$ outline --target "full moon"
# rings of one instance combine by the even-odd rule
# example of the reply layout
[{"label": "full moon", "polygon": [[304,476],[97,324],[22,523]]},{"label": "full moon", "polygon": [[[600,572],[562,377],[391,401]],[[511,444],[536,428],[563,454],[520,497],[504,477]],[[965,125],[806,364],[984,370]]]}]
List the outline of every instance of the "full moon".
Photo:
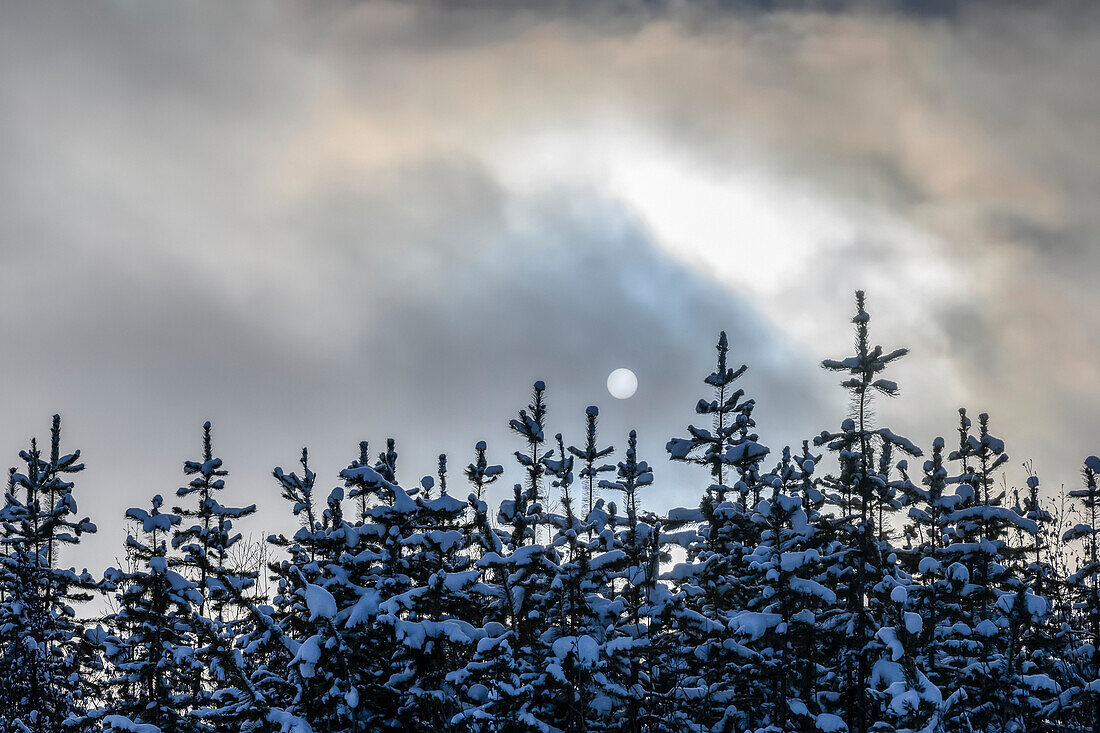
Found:
[{"label": "full moon", "polygon": [[618,368],[611,372],[607,379],[607,388],[610,394],[614,397],[621,400],[627,399],[634,395],[638,386],[638,381],[634,372],[626,368]]}]

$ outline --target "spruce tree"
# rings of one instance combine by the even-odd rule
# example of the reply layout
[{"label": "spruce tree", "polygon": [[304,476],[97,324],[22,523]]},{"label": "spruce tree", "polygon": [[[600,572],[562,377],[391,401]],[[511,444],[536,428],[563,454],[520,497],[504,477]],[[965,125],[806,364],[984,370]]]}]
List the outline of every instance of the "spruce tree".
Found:
[{"label": "spruce tree", "polygon": [[556,533],[550,543],[560,548],[564,555],[558,576],[553,580],[553,584],[559,591],[560,604],[554,613],[554,622],[563,634],[576,634],[587,621],[588,611],[584,584],[591,572],[589,548],[581,536],[584,524],[574,513],[575,504],[571,489],[574,479],[574,457],[566,452],[561,433],[554,436],[558,447],[557,459],[546,459],[545,464],[551,479],[551,486],[559,491],[561,498],[560,502],[564,516],[555,515],[551,517]]},{"label": "spruce tree", "polygon": [[1074,631],[1075,637],[1065,655],[1070,670],[1069,685],[1063,694],[1062,705],[1070,710],[1080,710],[1078,719],[1085,730],[1100,733],[1100,490],[1097,485],[1100,474],[1100,458],[1091,455],[1085,462],[1082,470],[1083,488],[1073,490],[1068,494],[1079,503],[1081,520],[1065,532],[1063,538],[1065,542],[1082,542],[1081,565],[1065,581],[1071,592],[1077,617]]},{"label": "spruce tree", "polygon": [[[1038,530],[1037,524],[1004,506],[1005,492],[996,490],[996,473],[1008,460],[1003,441],[989,433],[989,415],[980,414],[977,435],[972,434],[972,425],[964,410],[960,410],[960,447],[949,456],[962,464],[962,473],[954,479],[960,484],[959,491],[968,499],[950,515],[963,542],[955,544],[955,559],[967,568],[971,583],[965,590],[964,606],[968,614],[969,642],[959,685],[968,698],[967,717],[973,724],[987,726],[1006,722],[1007,708],[1019,683],[1017,671],[1012,668],[1019,662],[1019,625],[1033,623],[1034,603],[1025,603],[1028,595],[1026,585],[1013,576],[1012,567],[1018,565],[1024,551],[1011,543],[1011,529],[1018,528],[1033,536]],[[1023,594],[1018,605],[1014,603],[1018,592]],[[1013,634],[1006,634],[1005,629],[1013,629]]]},{"label": "spruce tree", "polygon": [[332,666],[324,666],[322,654],[329,646],[327,641],[339,633],[347,647],[355,656],[356,677],[348,682],[355,690],[355,719],[360,730],[396,730],[402,727],[400,694],[392,682],[402,669],[400,641],[394,615],[383,604],[388,600],[416,591],[402,540],[415,533],[419,505],[406,490],[388,479],[396,463],[385,456],[397,457],[391,447],[374,466],[361,465],[344,469],[339,476],[361,486],[368,497],[364,521],[357,528],[356,554],[348,558],[349,566],[339,568],[340,574],[328,585],[338,600],[346,596],[355,602],[345,611],[341,600],[337,601],[342,629],[332,623],[307,647],[308,657],[302,670],[314,678],[319,670],[332,674]]},{"label": "spruce tree", "polygon": [[[508,567],[501,562],[514,535],[505,529],[491,526],[487,505],[471,493],[470,503],[474,511],[471,546],[479,548],[476,564],[482,581],[475,587],[479,595],[480,627],[486,634],[478,643],[463,668],[452,673],[455,681],[463,687],[467,705],[454,719],[455,724],[477,732],[525,730],[521,721],[527,714],[527,702],[520,697],[527,689],[517,655],[517,631],[521,609]],[[517,486],[516,497],[521,493]]]},{"label": "spruce tree", "polygon": [[[217,711],[225,709],[220,688],[231,687],[231,694],[240,693],[247,682],[247,671],[232,654],[236,636],[243,632],[248,603],[244,595],[255,583],[255,571],[231,567],[231,550],[243,537],[234,530],[234,521],[256,512],[255,504],[240,508],[225,506],[217,499],[225,487],[224,476],[229,475],[213,452],[211,423],[207,420],[202,427],[202,450],[201,459],[184,461],[184,474],[193,478],[176,491],[177,498],[195,498],[195,505],[190,507],[174,507],[173,512],[181,517],[181,524],[174,528],[171,545],[183,554],[178,565],[196,585],[201,598],[196,613],[192,614],[192,630],[198,640],[197,656],[205,668],[205,680],[196,682],[192,690],[196,718],[217,720]],[[222,718],[223,723],[239,720]]]},{"label": "spruce tree", "polygon": [[480,622],[473,588],[479,581],[478,571],[471,569],[468,544],[470,535],[464,527],[467,504],[443,492],[436,498],[417,497],[413,532],[399,538],[404,550],[403,567],[417,591],[382,601],[383,622],[394,626],[399,645],[393,659],[399,669],[391,682],[400,695],[398,713],[403,719],[416,721],[420,730],[440,730],[461,710],[458,688],[447,678],[450,672],[460,667],[478,640],[477,627],[471,621]]},{"label": "spruce tree", "polygon": [[[543,452],[542,447],[545,442],[544,430],[547,408],[544,397],[545,384],[542,380],[534,382],[531,401],[527,408],[519,411],[518,417],[509,421],[510,429],[524,439],[527,445],[527,452],[516,451],[514,455],[527,474],[527,483],[524,498],[524,502],[530,512],[537,516],[543,515],[549,508],[548,504],[549,498],[544,492],[542,478],[545,473],[544,461],[552,455],[552,451]],[[534,540],[538,542],[537,518]]]},{"label": "spruce tree", "polygon": [[744,390],[731,386],[748,370],[745,365],[735,369],[728,366],[728,341],[724,331],[717,342],[717,361],[715,370],[703,380],[714,390],[712,400],[700,399],[695,407],[696,414],[712,416],[711,429],[688,425],[689,438],[674,438],[665,445],[671,460],[689,462],[708,467],[711,479],[701,502],[698,540],[687,544],[687,561],[676,569],[678,589],[685,593],[686,612],[677,614],[677,621],[694,657],[695,676],[691,684],[704,690],[704,700],[695,712],[701,726],[737,726],[744,711],[736,703],[757,657],[743,645],[724,638],[725,624],[736,610],[744,609],[751,593],[750,574],[745,558],[756,544],[756,529],[750,520],[751,506],[761,493],[759,466],[770,450],[758,442],[752,413],[756,402],[744,399]]},{"label": "spruce tree", "polygon": [[132,730],[139,725],[153,733],[197,733],[208,728],[186,714],[195,704],[192,693],[201,677],[201,664],[193,654],[196,644],[192,627],[192,617],[201,601],[196,585],[172,569],[175,559],[168,556],[167,544],[172,528],[182,521],[178,515],[162,512],[163,498],[158,495],[152,498],[151,509],[130,508],[124,516],[135,525],[125,541],[129,569],[110,568],[105,575],[105,587],[115,593],[118,610],[105,618],[106,629],[100,626],[93,635],[109,663],[102,705],[80,722],[70,721],[71,726],[88,726],[99,720],[109,730]]},{"label": "spruce tree", "polygon": [[653,548],[660,531],[655,517],[641,510],[639,493],[653,484],[653,474],[647,462],[638,459],[636,431],[630,430],[625,458],[618,462],[615,481],[601,481],[600,486],[621,496],[625,515],[616,532],[611,550],[600,560],[604,563],[614,562],[615,571],[611,588],[616,617],[608,624],[604,646],[607,665],[605,692],[612,702],[610,711],[615,717],[614,729],[632,733],[653,729],[657,688],[653,675],[654,659],[651,616],[653,609],[658,561]]},{"label": "spruce tree", "polygon": [[[939,691],[941,702],[946,703],[950,693],[958,689],[958,671],[953,662],[959,650],[969,642],[964,637],[968,617],[963,612],[962,602],[969,583],[969,572],[957,561],[956,530],[952,519],[954,509],[964,504],[969,494],[967,489],[960,493],[948,492],[950,481],[944,455],[945,441],[941,436],[934,439],[929,459],[924,462],[920,484],[907,483],[904,491],[910,524],[906,533],[911,545],[899,552],[903,567],[914,582],[906,591],[904,605],[922,618],[919,631],[913,632],[908,627],[896,633],[905,644],[906,653],[916,657],[917,666],[928,679],[925,692],[931,694],[932,687]],[[937,711],[930,711],[926,698],[917,696],[919,703],[908,715],[908,721],[918,730],[930,722],[948,720],[959,711],[947,710],[942,703]],[[959,719],[952,725],[964,725]]]},{"label": "spruce tree", "polygon": [[79,451],[62,455],[60,445],[60,416],[53,416],[49,454],[43,455],[35,440],[19,454],[25,468],[10,471],[8,489],[0,515],[5,552],[0,559],[0,725],[4,730],[22,733],[55,733],[67,718],[81,715],[93,686],[83,676],[88,649],[82,642],[82,630],[75,617],[74,604],[90,599],[94,582],[89,573],[56,567],[62,547],[78,544],[81,534],[97,530],[88,518],[76,519],[77,505],[69,476],[84,470]]},{"label": "spruce tree", "polygon": [[[688,425],[689,438],[673,438],[665,445],[671,460],[695,463],[709,467],[713,482],[706,492],[715,503],[723,502],[730,487],[725,484],[730,475],[727,466],[734,465],[741,476],[754,470],[766,453],[766,449],[756,443],[756,435],[750,432],[755,425],[752,416],[755,400],[743,400],[745,390],[732,388],[732,384],[748,370],[745,364],[736,369],[726,365],[729,348],[726,333],[722,331],[716,348],[718,356],[716,370],[703,380],[714,389],[713,400],[700,399],[696,406],[696,414],[712,416],[711,430]],[[753,487],[749,485],[737,486],[740,501],[744,504],[746,495]]]},{"label": "spruce tree", "polygon": [[503,467],[495,464],[489,464],[486,457],[487,445],[484,441],[479,441],[475,446],[475,460],[466,466],[465,473],[467,478],[474,490],[474,501],[480,501],[484,499],[485,489],[490,485],[498,480],[503,472]]},{"label": "spruce tree", "polygon": [[568,449],[571,455],[585,463],[579,474],[585,485],[586,490],[583,505],[585,517],[595,508],[595,502],[598,497],[599,473],[616,470],[613,465],[596,463],[600,460],[612,454],[614,450],[613,446],[599,448],[597,442],[598,431],[597,426],[599,411],[597,406],[593,405],[586,408],[586,439],[583,449],[571,445]]},{"label": "spruce tree", "polygon": [[814,442],[836,453],[841,468],[838,477],[825,477],[824,484],[833,489],[832,500],[841,513],[840,543],[833,557],[838,566],[831,572],[840,605],[824,625],[834,638],[836,666],[835,675],[838,709],[827,714],[840,714],[852,733],[867,733],[878,719],[877,706],[870,696],[872,666],[882,645],[876,634],[882,625],[889,600],[884,596],[895,583],[894,555],[885,532],[885,514],[895,508],[886,463],[876,462],[876,452],[896,449],[917,457],[921,452],[915,445],[886,428],[872,426],[872,399],[875,394],[891,397],[898,395],[897,383],[880,376],[889,365],[909,352],[906,348],[885,352],[881,346],[871,344],[864,292],[856,291],[855,354],[841,360],[826,359],[821,363],[825,369],[849,374],[841,384],[850,394],[852,416],[842,421],[840,432],[823,432]]},{"label": "spruce tree", "polygon": [[774,730],[787,730],[811,728],[819,710],[816,698],[817,666],[821,660],[816,635],[816,620],[821,611],[837,601],[834,593],[819,582],[824,536],[817,529],[823,497],[814,485],[813,475],[821,456],[811,454],[807,443],[798,457],[785,447],[780,463],[762,481],[771,494],[757,504],[750,518],[759,529],[759,543],[747,557],[754,593],[744,609],[734,613],[728,623],[739,641],[752,651],[753,659],[738,704],[747,727]]},{"label": "spruce tree", "polygon": [[222,505],[217,498],[225,486],[224,477],[229,474],[222,466],[222,460],[213,454],[211,422],[203,423],[202,458],[196,461],[184,461],[184,474],[193,477],[187,485],[178,489],[176,495],[181,499],[193,496],[197,499],[196,506],[173,509],[184,520],[194,520],[195,524],[175,530],[171,545],[183,552],[187,566],[191,568],[203,597],[199,610],[199,614],[212,613],[223,622],[227,605],[231,605],[234,595],[230,587],[241,590],[251,587],[256,579],[249,573],[229,567],[231,550],[242,538],[242,534],[234,532],[234,521],[255,514],[255,504],[240,508]]},{"label": "spruce tree", "polygon": [[398,455],[395,446],[395,440],[388,437],[387,442],[386,452],[380,453],[373,469],[386,481],[392,483],[397,483],[396,471]]},{"label": "spruce tree", "polygon": [[[562,556],[555,547],[552,535],[541,545],[535,531],[538,524],[554,525],[554,517],[545,506],[542,483],[552,451],[544,451],[545,383],[535,382],[531,404],[509,423],[510,428],[527,441],[528,453],[514,453],[527,474],[526,486],[515,484],[512,498],[502,501],[496,517],[503,533],[495,536],[482,530],[482,541],[493,547],[476,562],[488,579],[487,622],[501,625],[489,638],[493,640],[480,642],[475,658],[483,671],[477,680],[488,692],[478,708],[481,717],[496,730],[530,730],[550,726],[556,729],[569,715],[564,711],[572,705],[571,696],[559,695],[567,681],[560,666],[554,664],[552,646],[556,631],[548,625],[561,598],[558,590],[552,587],[555,579],[562,577]],[[488,670],[507,671],[498,683],[483,675]]]},{"label": "spruce tree", "polygon": [[[357,523],[361,523],[365,518],[369,499],[367,491],[358,478],[345,479],[346,496],[350,500],[356,500],[358,512]],[[365,441],[359,441],[359,456],[349,464],[347,468],[352,470],[361,466],[369,465],[369,443]]]}]

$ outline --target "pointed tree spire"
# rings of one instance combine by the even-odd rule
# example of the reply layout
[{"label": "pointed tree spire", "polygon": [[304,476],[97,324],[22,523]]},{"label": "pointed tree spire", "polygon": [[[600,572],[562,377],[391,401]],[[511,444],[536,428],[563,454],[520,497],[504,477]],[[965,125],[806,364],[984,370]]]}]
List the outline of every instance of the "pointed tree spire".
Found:
[{"label": "pointed tree spire", "polygon": [[613,471],[615,467],[609,464],[597,465],[597,461],[613,453],[614,447],[598,448],[597,439],[598,430],[597,425],[599,410],[597,406],[593,405],[586,408],[586,441],[583,449],[569,445],[568,452],[585,463],[579,474],[586,483],[586,499],[584,507],[585,516],[591,513],[598,495],[597,490],[599,485],[598,476],[601,472]]},{"label": "pointed tree spire", "polygon": [[552,451],[543,452],[542,447],[545,442],[545,418],[547,410],[544,395],[546,384],[540,380],[533,384],[531,401],[526,410],[520,409],[518,417],[509,421],[509,428],[527,442],[527,454],[517,450],[514,455],[527,474],[527,484],[524,499],[529,510],[537,514],[545,514],[548,508],[546,505],[548,500],[543,488],[542,481],[545,471],[544,461],[552,455]]},{"label": "pointed tree spire", "polygon": [[486,456],[487,446],[486,441],[478,441],[475,446],[475,461],[467,465],[465,473],[468,480],[475,490],[474,494],[477,501],[483,500],[485,488],[499,479],[503,472],[503,467],[499,465],[490,465]]},{"label": "pointed tree spire", "polygon": [[751,399],[743,400],[745,390],[732,388],[732,384],[748,370],[745,364],[735,369],[727,366],[729,348],[726,333],[722,330],[717,345],[717,368],[703,381],[714,389],[714,398],[710,400],[700,399],[696,406],[696,414],[712,416],[712,429],[697,428],[694,424],[688,426],[689,438],[673,438],[665,445],[671,460],[689,462],[709,467],[713,482],[707,494],[720,503],[728,492],[726,467],[733,466],[741,480],[737,487],[742,503],[746,502],[748,492],[756,490],[756,469],[768,452],[767,448],[757,443],[757,435],[751,431],[755,426],[752,414],[756,402]]}]

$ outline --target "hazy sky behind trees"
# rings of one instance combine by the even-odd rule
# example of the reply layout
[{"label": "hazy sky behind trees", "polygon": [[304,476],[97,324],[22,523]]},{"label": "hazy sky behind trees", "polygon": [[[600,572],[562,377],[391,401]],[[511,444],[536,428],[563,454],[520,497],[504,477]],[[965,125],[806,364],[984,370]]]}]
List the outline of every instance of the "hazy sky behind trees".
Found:
[{"label": "hazy sky behind trees", "polygon": [[[376,452],[396,436],[401,481],[412,485],[445,450],[457,475],[480,438],[516,480],[508,422],[537,378],[548,382],[550,431],[581,441],[585,404],[602,405],[604,439],[621,448],[631,426],[658,475],[648,506],[694,505],[707,481],[702,472],[667,465],[662,445],[692,420],[719,328],[729,331],[733,358],[750,366],[743,385],[756,400],[761,439],[774,451],[840,423],[846,396],[818,361],[848,355],[853,289],[868,289],[874,341],[913,349],[895,373],[903,396],[879,407],[883,421],[922,444],[953,431],[957,406],[989,412],[1012,457],[1010,480],[1029,457],[1048,487],[1075,480],[1081,458],[1100,449],[1100,312],[1097,292],[1100,173],[1100,10],[1090,3],[899,3],[891,13],[837,2],[784,11],[688,3],[516,4],[99,2],[3,4],[0,26],[0,208],[3,446],[10,458],[61,411],[69,444],[87,455],[76,497],[102,530],[80,562],[96,566],[120,552],[122,510],[180,486],[182,460],[198,456],[202,420],[214,421],[216,446],[230,470],[228,504],[260,503],[262,513],[244,529],[258,533],[288,520],[269,470],[292,465],[305,444],[327,489],[366,438]],[[606,374],[621,365],[639,373],[638,395],[617,403],[604,390]]]}]

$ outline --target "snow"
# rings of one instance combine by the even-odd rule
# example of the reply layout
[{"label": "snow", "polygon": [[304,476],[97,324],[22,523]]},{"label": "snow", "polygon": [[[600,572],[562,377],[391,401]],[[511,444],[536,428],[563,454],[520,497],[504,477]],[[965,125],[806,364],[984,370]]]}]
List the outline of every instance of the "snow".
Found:
[{"label": "snow", "polygon": [[417,511],[417,504],[404,489],[395,484],[388,484],[393,493],[393,508],[398,512],[411,514]]},{"label": "snow", "polygon": [[272,709],[267,714],[267,720],[280,726],[279,733],[314,733],[310,725],[299,717],[282,710],[276,709]]},{"label": "snow", "polygon": [[487,654],[499,646],[507,644],[507,642],[504,638],[487,636],[478,640],[476,646],[476,650],[479,655],[483,655]]},{"label": "snow", "polygon": [[1033,674],[1031,675],[1023,675],[1021,678],[1024,684],[1033,691],[1045,691],[1057,695],[1061,690],[1059,685],[1046,674]]},{"label": "snow", "polygon": [[448,494],[445,494],[433,499],[422,501],[423,506],[427,509],[433,512],[446,513],[455,513],[463,511],[467,506],[466,502],[460,500],[455,497]]},{"label": "snow", "polygon": [[816,728],[824,733],[847,733],[848,727],[840,717],[836,715],[827,713],[823,713],[818,715],[815,722]]},{"label": "snow", "polygon": [[[126,510],[125,515],[127,518],[141,523],[143,532],[148,533],[155,531],[167,532],[171,530],[172,526],[180,522],[180,517],[173,514],[161,513],[151,514],[143,509],[139,508],[131,508]],[[161,498],[158,494],[154,499],[154,504],[158,504],[157,500]]]},{"label": "snow", "polygon": [[582,668],[590,668],[594,666],[599,657],[599,645],[593,637],[586,635],[578,636],[564,636],[555,640],[552,645],[552,650],[555,657],[560,660],[566,660],[571,654]]},{"label": "snow", "polygon": [[443,583],[445,588],[452,592],[456,592],[477,582],[480,574],[477,570],[472,571],[454,572],[445,575]]},{"label": "snow", "polygon": [[970,519],[978,519],[988,522],[998,521],[1013,525],[1031,534],[1037,534],[1038,526],[1035,521],[1021,516],[1008,508],[984,505],[953,511],[950,516],[951,521],[958,522]]},{"label": "snow", "polygon": [[[1048,600],[1029,591],[1025,591],[1022,595],[1025,611],[1032,619],[1037,620],[1042,619],[1048,612]],[[1017,600],[1021,596],[1014,594],[1007,594],[1000,597],[997,602],[997,607],[1009,616],[1014,612]]]},{"label": "snow", "polygon": [[668,521],[677,523],[686,522],[700,522],[704,521],[704,516],[701,510],[697,508],[683,508],[671,508],[667,514]]},{"label": "snow", "polygon": [[682,460],[686,458],[690,452],[695,446],[695,442],[690,439],[677,438],[669,441],[666,445],[666,450],[670,455],[671,459]]},{"label": "snow", "polygon": [[969,582],[969,573],[966,567],[960,563],[956,562],[949,566],[947,573],[948,578],[960,584],[964,584]]},{"label": "snow", "polygon": [[603,553],[598,557],[590,561],[589,565],[592,570],[601,570],[608,566],[619,563],[626,559],[626,553],[621,550],[614,550],[612,551]]},{"label": "snow", "polygon": [[941,563],[933,557],[926,556],[921,558],[918,564],[918,572],[922,574],[928,574],[938,572],[941,568]]},{"label": "snow", "polygon": [[882,659],[876,661],[873,667],[870,681],[872,688],[880,688],[889,687],[898,683],[904,683],[905,679],[905,675],[901,665],[894,661]]},{"label": "snow", "polygon": [[974,633],[987,638],[996,636],[999,632],[997,626],[990,619],[985,619],[974,627]]},{"label": "snow", "polygon": [[836,602],[836,596],[834,591],[813,580],[796,577],[791,577],[789,581],[792,590],[800,594],[818,597],[827,604],[832,604]]},{"label": "snow", "polygon": [[886,645],[891,660],[896,661],[902,658],[904,654],[904,649],[893,628],[887,627],[883,627],[876,632],[876,636]]},{"label": "snow", "polygon": [[808,564],[815,562],[820,559],[820,553],[815,549],[811,549],[806,551],[786,552],[782,554],[780,561],[780,566],[783,571],[789,573],[794,571]]},{"label": "snow", "polygon": [[889,428],[880,428],[874,431],[874,432],[910,455],[919,457],[923,455],[922,451],[913,443],[909,440],[894,433]]},{"label": "snow", "polygon": [[104,728],[105,731],[125,731],[128,733],[161,733],[161,729],[157,726],[150,724],[143,724],[135,723],[127,717],[116,715],[108,715],[103,718]]},{"label": "snow", "polygon": [[489,698],[489,689],[485,686],[479,683],[477,683],[470,686],[466,693],[470,699],[477,703],[485,703]]},{"label": "snow", "polygon": [[1094,534],[1097,531],[1092,526],[1085,524],[1078,523],[1068,530],[1063,535],[1063,541],[1068,542]]},{"label": "snow", "polygon": [[734,616],[730,623],[730,628],[737,633],[748,636],[752,640],[758,639],[771,629],[775,627],[783,620],[779,613],[765,613],[744,611]]},{"label": "snow", "polygon": [[310,583],[304,590],[304,596],[307,607],[310,614],[309,621],[314,621],[319,617],[331,619],[337,615],[337,606],[336,601],[332,594],[326,589]]},{"label": "snow", "polygon": [[768,448],[759,444],[754,441],[745,441],[744,443],[728,447],[723,457],[729,464],[762,459],[770,452]]},{"label": "snow", "polygon": [[320,635],[313,635],[300,645],[297,652],[290,663],[292,665],[297,664],[299,667],[299,672],[303,678],[312,678],[316,672],[316,666],[319,664],[321,656]]},{"label": "snow", "polygon": [[1028,613],[1034,617],[1044,617],[1048,611],[1049,605],[1047,599],[1029,592],[1025,596],[1025,601]]},{"label": "snow", "polygon": [[888,699],[887,708],[895,715],[905,717],[920,709],[921,703],[925,702],[935,709],[941,707],[942,696],[938,688],[933,685],[922,672],[917,671],[917,683],[915,687],[909,685],[899,663],[881,660],[875,664],[872,675],[872,686],[885,692]]},{"label": "snow", "polygon": [[811,609],[804,609],[791,616],[791,621],[793,622],[811,625],[817,622],[816,615]]}]

